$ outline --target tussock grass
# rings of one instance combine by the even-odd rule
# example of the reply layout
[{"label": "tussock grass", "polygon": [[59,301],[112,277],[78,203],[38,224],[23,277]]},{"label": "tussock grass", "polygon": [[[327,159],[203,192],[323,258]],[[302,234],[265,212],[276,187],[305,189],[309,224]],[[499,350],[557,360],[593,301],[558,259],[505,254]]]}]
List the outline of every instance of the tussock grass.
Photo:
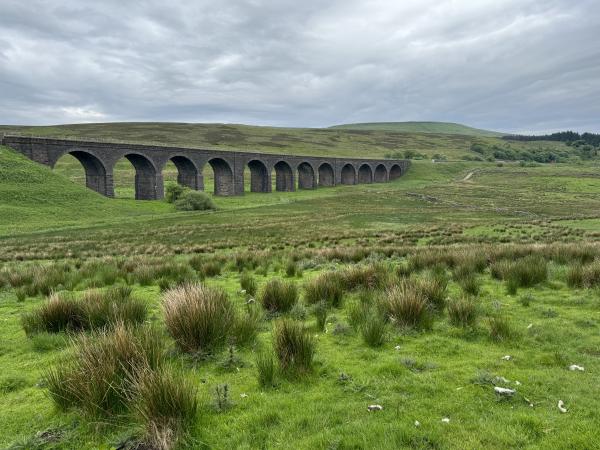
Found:
[{"label": "tussock grass", "polygon": [[97,329],[111,326],[116,323],[139,324],[145,320],[148,312],[146,303],[132,296],[130,287],[123,286],[112,288],[104,291],[98,290],[85,291],[81,299],[77,300],[69,296],[56,294],[52,294],[40,307],[22,316],[22,324],[26,334],[30,335],[35,333],[44,332],[56,333],[64,331],[76,331]]},{"label": "tussock grass", "polygon": [[306,303],[312,305],[324,302],[335,308],[340,307],[343,299],[344,291],[344,280],[340,272],[325,272],[321,273],[304,284],[304,299]]},{"label": "tussock grass", "polygon": [[62,409],[76,407],[93,416],[101,416],[121,414],[127,411],[136,376],[146,370],[154,370],[160,366],[164,358],[162,339],[157,331],[151,328],[134,329],[119,323],[114,329],[95,332],[90,335],[81,335],[75,339],[75,358],[69,362],[48,370],[43,377],[52,399]]},{"label": "tussock grass", "polygon": [[402,327],[418,328],[418,329],[431,327],[431,312],[428,306],[427,299],[423,293],[414,282],[404,281],[398,285],[394,286],[387,290],[381,301],[381,305],[386,314],[393,323]]},{"label": "tussock grass", "polygon": [[272,353],[265,351],[257,352],[255,361],[257,370],[257,380],[260,387],[264,389],[274,387],[276,384],[276,367],[274,358]]},{"label": "tussock grass", "polygon": [[170,368],[160,368],[156,370],[143,370],[135,378],[132,384],[133,400],[133,407],[141,422],[145,424],[145,431],[144,442],[159,450],[168,450],[174,447],[181,436],[185,435],[187,427],[193,424],[198,414],[197,386],[182,374]]},{"label": "tussock grass", "polygon": [[464,296],[457,299],[454,299],[449,302],[447,309],[450,323],[455,326],[464,328],[469,327],[473,327],[476,325],[478,313],[478,308],[476,303],[472,297]]},{"label": "tussock grass", "polygon": [[345,269],[341,274],[347,290],[364,289],[382,289],[389,285],[393,280],[393,276],[388,266],[382,263],[372,263],[368,264],[354,265]]},{"label": "tussock grass", "polygon": [[275,324],[273,332],[273,345],[281,370],[287,374],[303,374],[311,371],[316,345],[314,338],[301,322],[288,319],[282,319]]},{"label": "tussock grass", "polygon": [[298,290],[296,284],[290,281],[285,281],[278,278],[272,278],[264,285],[259,295],[260,302],[267,311],[271,313],[285,313],[290,311],[298,301]]},{"label": "tussock grass", "polygon": [[385,343],[387,335],[387,324],[385,318],[381,313],[374,308],[372,308],[366,316],[360,327],[362,337],[364,342],[371,347],[380,347]]},{"label": "tussock grass", "polygon": [[255,278],[251,274],[247,272],[243,272],[240,276],[240,286],[242,290],[246,291],[246,294],[252,296],[256,295],[258,289],[258,285]]},{"label": "tussock grass", "polygon": [[496,316],[488,318],[489,334],[492,340],[497,342],[506,341],[512,339],[516,337],[516,333],[509,321],[506,317],[502,316]]},{"label": "tussock grass", "polygon": [[224,290],[196,283],[183,285],[165,292],[163,296],[163,309],[167,330],[182,351],[196,353],[209,353],[224,346],[235,321],[235,311],[233,306]]}]

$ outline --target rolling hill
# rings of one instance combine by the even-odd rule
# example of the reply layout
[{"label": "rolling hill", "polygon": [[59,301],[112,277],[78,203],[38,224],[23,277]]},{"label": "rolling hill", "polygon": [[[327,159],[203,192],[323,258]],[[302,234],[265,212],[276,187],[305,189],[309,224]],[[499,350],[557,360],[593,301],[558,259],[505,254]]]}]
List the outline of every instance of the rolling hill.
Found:
[{"label": "rolling hill", "polygon": [[376,122],[374,123],[366,123],[344,124],[330,127],[330,129],[355,130],[376,131],[384,131],[400,133],[415,133],[444,134],[485,137],[499,137],[505,134],[493,131],[479,129],[456,123],[440,122]]}]

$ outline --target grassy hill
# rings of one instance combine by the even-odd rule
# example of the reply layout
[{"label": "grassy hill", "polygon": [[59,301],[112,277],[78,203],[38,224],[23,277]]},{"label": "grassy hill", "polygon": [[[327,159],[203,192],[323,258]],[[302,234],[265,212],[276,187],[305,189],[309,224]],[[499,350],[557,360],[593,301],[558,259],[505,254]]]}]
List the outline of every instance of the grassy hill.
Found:
[{"label": "grassy hill", "polygon": [[383,131],[406,133],[450,134],[451,135],[477,136],[482,137],[500,137],[504,133],[479,129],[456,123],[442,122],[410,122],[387,122],[365,123],[346,124],[330,127],[331,129],[354,130]]},{"label": "grassy hill", "polygon": [[[422,131],[409,131],[381,129],[349,129],[339,128],[317,129],[264,127],[229,124],[153,123],[99,123],[50,126],[0,126],[0,133],[66,138],[95,139],[117,142],[125,142],[180,146],[195,148],[213,148],[221,150],[242,150],[289,154],[341,156],[372,158],[383,157],[387,154],[407,150],[416,151],[429,157],[441,153],[451,159],[458,159],[467,155],[475,155],[470,149],[473,143],[480,142],[505,146],[507,143],[498,138],[483,135],[450,133],[427,133]],[[519,143],[509,144],[515,148],[529,148],[540,143]],[[559,143],[547,145],[564,145]]]},{"label": "grassy hill", "polygon": [[132,217],[170,212],[170,206],[161,202],[138,202],[131,200],[110,200],[68,179],[45,166],[33,162],[8,148],[0,146],[0,210],[0,234],[10,234],[60,228],[67,226],[88,226],[106,224],[118,218],[122,220]]}]

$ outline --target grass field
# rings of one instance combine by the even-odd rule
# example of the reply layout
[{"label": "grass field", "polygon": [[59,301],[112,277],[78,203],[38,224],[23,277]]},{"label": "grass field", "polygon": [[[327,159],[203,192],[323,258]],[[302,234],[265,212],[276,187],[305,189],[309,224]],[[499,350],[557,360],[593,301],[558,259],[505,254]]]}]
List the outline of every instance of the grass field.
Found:
[{"label": "grass field", "polygon": [[[134,448],[141,441],[158,448],[437,449],[596,449],[599,400],[596,394],[600,363],[600,170],[594,163],[523,166],[516,163],[414,161],[409,173],[395,182],[215,199],[218,209],[210,212],[179,212],[163,201],[136,202],[130,199],[133,171],[125,164],[115,177],[120,198],[108,200],[82,187],[81,169],[66,157],[53,172],[0,147],[0,367],[0,449]],[[81,317],[116,286],[131,288],[131,296],[147,308],[137,328],[157,330],[162,345],[167,396],[159,400],[133,383],[121,409],[96,413],[87,399],[60,409],[48,371],[77,363],[82,336],[90,336],[91,346],[102,340]],[[287,136],[273,151],[320,154],[383,155],[390,150],[381,143],[406,139],[394,149],[468,156],[471,139],[498,140],[493,137],[412,133],[282,130]],[[244,326],[230,325],[217,346],[183,350],[172,328],[163,305],[179,285],[193,282],[223,290]],[[233,126],[114,124],[37,128],[31,133],[153,142],[159,139],[174,145],[204,145],[210,130],[221,130],[212,146],[269,149],[258,142],[273,138],[273,129]],[[315,354],[306,367],[283,368],[276,355],[282,319],[300,323]],[[297,304],[291,310],[263,308],[266,286],[278,278],[297,286]],[[52,293],[67,302],[87,302],[77,314],[57,313],[52,323],[80,324],[46,329],[30,319],[56,301]],[[192,396],[198,412],[179,419],[170,404]],[[95,320],[134,315],[114,300]],[[265,354],[274,360],[274,382],[260,385],[266,375]],[[224,131],[244,130],[243,136],[225,142]],[[298,341],[287,341],[287,351],[302,349]],[[515,390],[511,396],[495,393],[495,387]],[[169,385],[170,375],[186,381]],[[279,290],[275,302],[290,296]],[[568,412],[558,409],[560,399]]]}]

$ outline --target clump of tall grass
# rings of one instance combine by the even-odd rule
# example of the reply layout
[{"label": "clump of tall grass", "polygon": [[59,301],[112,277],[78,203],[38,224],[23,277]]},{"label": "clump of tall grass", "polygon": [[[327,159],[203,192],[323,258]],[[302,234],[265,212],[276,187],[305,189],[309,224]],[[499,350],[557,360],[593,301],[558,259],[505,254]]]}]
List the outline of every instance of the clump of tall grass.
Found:
[{"label": "clump of tall grass", "polygon": [[163,309],[167,330],[182,351],[194,353],[209,353],[223,346],[235,321],[235,310],[225,291],[219,288],[197,284],[186,284],[167,291],[163,296]]},{"label": "clump of tall grass", "polygon": [[142,370],[140,374],[135,377],[132,387],[134,409],[138,417],[145,425],[144,443],[159,450],[169,450],[176,444],[180,436],[184,435],[186,426],[191,425],[197,416],[198,407],[196,386],[186,377],[172,369],[160,368],[156,370]]},{"label": "clump of tall grass", "polygon": [[34,333],[45,332],[56,333],[64,331],[75,331],[96,329],[110,326],[115,323],[136,324],[142,323],[146,318],[148,310],[146,303],[132,296],[130,287],[122,286],[109,289],[105,291],[95,290],[85,292],[81,299],[77,300],[64,295],[52,294],[39,308],[23,315],[22,324],[26,334],[30,335]]},{"label": "clump of tall grass", "polygon": [[240,285],[241,289],[245,291],[249,296],[255,296],[258,288],[256,280],[250,273],[246,272],[242,272],[240,276]]},{"label": "clump of tall grass", "polygon": [[415,283],[408,281],[403,281],[399,285],[389,288],[381,300],[381,306],[383,310],[392,322],[399,326],[417,328],[429,328],[431,324],[431,312],[425,296]]},{"label": "clump of tall grass", "polygon": [[465,328],[475,326],[477,319],[478,311],[476,303],[472,298],[465,296],[450,301],[447,307],[450,323],[455,326]]},{"label": "clump of tall grass", "polygon": [[500,316],[495,316],[488,319],[489,333],[492,340],[499,342],[509,340],[515,336],[515,332],[507,318]]},{"label": "clump of tall grass", "polygon": [[574,288],[592,288],[600,286],[600,260],[596,260],[590,264],[584,265],[577,263],[573,264],[568,268],[566,277],[568,286]]},{"label": "clump of tall grass", "polygon": [[239,347],[247,346],[255,342],[261,324],[263,320],[263,312],[256,306],[249,305],[242,314],[236,314],[229,333],[231,342]]},{"label": "clump of tall grass", "polygon": [[326,301],[322,301],[317,303],[313,306],[313,313],[316,319],[316,326],[318,331],[324,331],[325,329],[328,314],[329,310],[329,306]]},{"label": "clump of tall grass", "polygon": [[156,370],[162,363],[164,356],[161,336],[153,328],[134,329],[118,323],[112,330],[102,330],[88,335],[84,334],[75,339],[75,358],[68,363],[60,365],[45,372],[44,379],[51,397],[57,405],[63,409],[78,407],[92,415],[104,415],[119,414],[126,411],[137,375],[147,370]]},{"label": "clump of tall grass", "polygon": [[300,374],[309,372],[311,369],[316,346],[314,338],[305,327],[303,323],[287,319],[283,319],[275,324],[273,334],[273,342],[275,353],[278,359],[281,370],[286,373],[291,374]]},{"label": "clump of tall grass", "polygon": [[76,331],[83,330],[86,326],[86,320],[84,308],[82,303],[72,298],[61,296],[57,294],[52,294],[42,305],[35,310],[24,314],[21,319],[22,325],[27,335],[31,335],[35,333],[44,332],[56,333],[64,331]]},{"label": "clump of tall grass", "polygon": [[260,351],[262,352],[257,353],[255,360],[257,369],[257,377],[258,383],[261,388],[270,388],[275,386],[276,382],[276,367],[274,359],[272,353],[264,351]]},{"label": "clump of tall grass", "polygon": [[307,304],[316,304],[321,302],[325,302],[335,308],[341,306],[344,293],[344,281],[342,275],[338,272],[330,271],[321,273],[304,284],[304,299]]},{"label": "clump of tall grass", "polygon": [[298,301],[298,290],[296,284],[292,282],[282,280],[278,278],[272,278],[264,285],[259,295],[259,299],[264,308],[271,313],[285,313],[290,311]]},{"label": "clump of tall grass", "polygon": [[347,268],[341,273],[345,286],[347,290],[364,289],[381,289],[385,287],[391,282],[392,274],[387,266],[382,263],[372,263],[368,264],[353,265]]},{"label": "clump of tall grass", "polygon": [[548,276],[547,260],[543,257],[538,255],[530,255],[513,261],[501,261],[494,264],[491,268],[492,275],[496,278],[504,280],[519,288],[526,287],[531,287],[547,280]]},{"label": "clump of tall grass", "polygon": [[387,334],[387,324],[385,318],[381,313],[374,308],[372,308],[366,315],[363,322],[360,327],[362,337],[364,342],[371,347],[379,347],[385,343]]},{"label": "clump of tall grass", "polygon": [[[417,279],[415,283],[415,288],[421,292],[432,309],[439,312],[443,311],[446,304],[448,281],[445,274],[445,271],[441,270],[434,270],[425,276]],[[413,282],[407,279],[404,283],[411,283]]]},{"label": "clump of tall grass", "polygon": [[285,267],[285,272],[287,277],[294,277],[298,275],[299,273],[299,268],[297,262],[291,259],[286,262]]}]

